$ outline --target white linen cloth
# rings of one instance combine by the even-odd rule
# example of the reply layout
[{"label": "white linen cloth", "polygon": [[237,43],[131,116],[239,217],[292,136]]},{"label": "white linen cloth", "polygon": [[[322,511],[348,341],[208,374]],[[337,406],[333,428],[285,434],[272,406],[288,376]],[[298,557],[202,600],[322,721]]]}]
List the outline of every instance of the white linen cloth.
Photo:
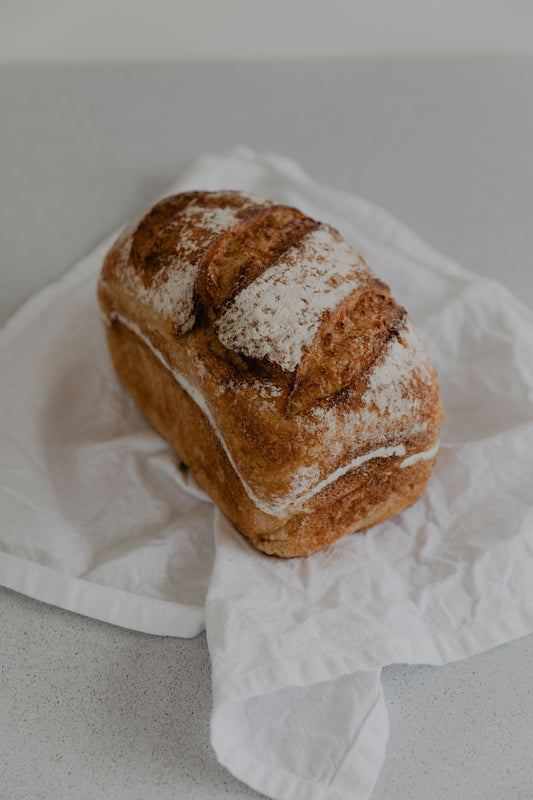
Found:
[{"label": "white linen cloth", "polygon": [[60,280],[29,301],[0,332],[0,583],[41,600],[126,627],[158,634],[194,636],[206,626],[213,674],[212,740],[217,756],[237,777],[270,797],[291,800],[361,800],[370,796],[384,757],[389,724],[379,678],[382,666],[397,662],[443,664],[487,649],[533,631],[533,314],[496,283],[475,277],[433,250],[389,215],[362,199],[316,184],[293,162],[276,155],[260,155],[241,147],[224,156],[204,156],[169,190],[239,188],[290,204],[333,225],[355,246],[408,310],[439,374],[446,417],[437,464],[426,493],[413,507],[371,531],[342,539],[324,551],[305,559],[274,559],[253,550],[200,491],[122,389],[111,367],[95,295],[98,272],[112,236]]}]

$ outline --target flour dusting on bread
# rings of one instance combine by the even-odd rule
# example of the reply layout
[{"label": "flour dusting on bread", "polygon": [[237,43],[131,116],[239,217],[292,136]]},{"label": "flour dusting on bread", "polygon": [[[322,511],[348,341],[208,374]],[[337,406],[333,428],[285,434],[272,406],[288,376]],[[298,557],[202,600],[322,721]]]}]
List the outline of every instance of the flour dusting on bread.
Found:
[{"label": "flour dusting on bread", "polygon": [[412,382],[416,379],[431,384],[432,372],[429,360],[409,319],[407,319],[399,335],[391,339],[380,359],[374,365],[368,376],[368,388],[362,397],[363,403],[375,405],[381,414],[396,420],[409,416],[413,419],[415,410],[420,404],[420,399],[413,390]]},{"label": "flour dusting on bread", "polygon": [[[200,259],[213,240],[236,224],[242,214],[262,201],[254,195],[249,196],[236,193],[211,193],[211,202],[219,197],[226,203],[221,206],[204,206],[194,201],[185,206],[164,229],[166,235],[173,227],[176,231],[176,244],[168,256],[168,263],[155,276],[152,282],[147,286],[135,266],[129,260],[124,263],[123,277],[134,289],[140,301],[170,321],[174,330],[184,333],[192,329],[195,323],[194,302],[194,287]],[[132,226],[127,244],[131,247],[131,240],[136,229]]]},{"label": "flour dusting on bread", "polygon": [[354,292],[370,275],[370,271],[359,255],[327,225],[322,225],[306,235],[298,245],[289,249],[280,259],[240,293],[215,325],[220,340],[227,348],[257,359],[264,358],[279,365],[285,370],[292,371],[298,366],[305,351],[311,345],[325,313],[334,310],[342,300]]}]

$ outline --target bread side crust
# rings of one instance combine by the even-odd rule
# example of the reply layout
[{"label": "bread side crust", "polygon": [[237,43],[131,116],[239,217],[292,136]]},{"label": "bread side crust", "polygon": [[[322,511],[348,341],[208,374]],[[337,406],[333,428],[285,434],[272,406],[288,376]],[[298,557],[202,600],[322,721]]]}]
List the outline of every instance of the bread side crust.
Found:
[{"label": "bread side crust", "polygon": [[241,478],[231,464],[209,421],[200,408],[153,352],[130,328],[116,320],[106,328],[109,348],[118,377],[155,429],[170,443],[180,460],[190,468],[199,484],[256,548],[270,555],[284,557],[307,556],[322,549],[343,536],[366,529],[395,515],[415,502],[424,492],[436,458],[418,461],[407,469],[401,466],[407,456],[371,459],[358,468],[348,472],[313,496],[312,500],[295,512],[280,516],[268,515],[261,511],[245,492]]}]

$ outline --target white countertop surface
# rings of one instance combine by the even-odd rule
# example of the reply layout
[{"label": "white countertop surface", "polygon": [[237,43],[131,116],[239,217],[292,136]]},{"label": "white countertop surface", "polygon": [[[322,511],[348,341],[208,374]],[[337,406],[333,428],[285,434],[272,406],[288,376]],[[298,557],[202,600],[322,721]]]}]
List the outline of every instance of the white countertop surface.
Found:
[{"label": "white countertop surface", "polygon": [[[0,144],[1,205],[0,324],[38,289],[60,275],[106,235],[158,196],[194,157],[205,152],[223,152],[236,143],[281,153],[296,159],[314,178],[373,200],[416,230],[424,239],[471,270],[499,280],[533,308],[533,58],[344,60],[304,62],[93,66],[5,67],[0,70],[1,139]],[[219,766],[209,744],[210,683],[209,659],[204,635],[192,640],[153,637],[120,629],[42,604],[0,588],[0,797],[4,800],[141,800],[216,800],[260,797]],[[533,635],[446,667],[390,666],[382,677],[392,726],[386,761],[371,800],[530,800],[533,790]]]}]

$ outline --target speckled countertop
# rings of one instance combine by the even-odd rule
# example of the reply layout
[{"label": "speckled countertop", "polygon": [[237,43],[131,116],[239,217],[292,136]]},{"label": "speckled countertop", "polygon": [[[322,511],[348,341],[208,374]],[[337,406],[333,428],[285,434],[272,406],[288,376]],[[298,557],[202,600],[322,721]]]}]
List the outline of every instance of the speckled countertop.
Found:
[{"label": "speckled countertop", "polygon": [[[24,299],[64,271],[112,230],[162,192],[194,156],[206,151],[222,152],[237,143],[280,152],[298,160],[315,178],[370,198],[414,228],[423,238],[471,270],[498,279],[533,308],[533,224],[533,58],[492,58],[488,59],[396,60],[98,67],[16,67],[0,69],[2,212],[1,218],[0,322],[5,321]],[[117,628],[56,609],[1,588],[0,617],[0,799],[5,800],[136,800],[216,800],[260,797],[218,765],[209,744],[210,670],[205,635],[189,640],[153,637]],[[383,680],[392,725],[386,760],[371,800],[529,800],[533,795],[533,635],[467,660],[442,667],[386,667]]]}]

